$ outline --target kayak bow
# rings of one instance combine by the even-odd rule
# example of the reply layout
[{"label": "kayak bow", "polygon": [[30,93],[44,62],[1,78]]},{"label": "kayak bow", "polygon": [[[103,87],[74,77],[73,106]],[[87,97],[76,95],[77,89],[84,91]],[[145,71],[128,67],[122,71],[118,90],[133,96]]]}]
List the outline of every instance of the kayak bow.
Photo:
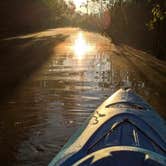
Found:
[{"label": "kayak bow", "polygon": [[49,165],[50,166],[61,165],[66,166],[75,165],[79,166],[88,165],[104,165],[102,166],[109,165],[152,165],[156,166],[160,165],[162,166],[166,165],[166,138],[165,121],[155,112],[151,106],[144,101],[141,97],[137,95],[130,89],[120,89],[110,97],[102,104],[98,108],[68,142],[62,149]]}]

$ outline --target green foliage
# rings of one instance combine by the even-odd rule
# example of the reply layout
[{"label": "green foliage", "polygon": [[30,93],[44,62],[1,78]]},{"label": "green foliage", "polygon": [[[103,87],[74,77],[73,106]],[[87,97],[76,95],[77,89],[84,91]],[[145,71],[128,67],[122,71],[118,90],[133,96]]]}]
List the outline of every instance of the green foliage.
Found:
[{"label": "green foliage", "polygon": [[[97,30],[105,34],[110,36],[115,42],[119,42],[126,43],[135,47],[143,49],[152,53],[159,58],[166,59],[166,44],[165,46],[166,41],[165,37],[166,33],[165,29],[166,29],[166,0],[111,0],[107,0],[109,12],[111,17],[111,24],[109,29],[103,29],[102,25],[102,21],[96,17],[97,22],[93,22],[91,18],[89,17],[82,22],[81,23],[81,18],[79,23],[80,25],[94,31],[94,24]],[[102,4],[106,5],[106,1],[102,1]],[[93,0],[100,3],[100,0]],[[86,20],[91,20],[89,22]]]},{"label": "green foliage", "polygon": [[150,30],[154,30],[158,23],[159,23],[165,20],[166,18],[166,10],[163,9],[160,4],[158,4],[158,3],[154,5],[151,11],[152,13],[152,18],[147,25],[149,29]]}]

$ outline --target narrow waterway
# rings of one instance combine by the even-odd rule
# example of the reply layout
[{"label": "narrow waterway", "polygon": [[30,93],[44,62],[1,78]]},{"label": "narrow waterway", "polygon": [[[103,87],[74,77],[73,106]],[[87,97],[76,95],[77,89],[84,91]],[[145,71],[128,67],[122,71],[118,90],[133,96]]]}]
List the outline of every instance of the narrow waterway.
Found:
[{"label": "narrow waterway", "polygon": [[[128,86],[132,88],[146,99],[158,112],[161,116],[166,117],[165,110],[166,86],[166,68],[164,63],[157,60],[144,52],[125,45],[114,45],[110,39],[104,37],[94,33],[85,32],[78,29],[66,28],[62,29],[56,29],[29,35],[6,39],[5,42],[10,42],[13,40],[32,39],[24,42],[24,45],[17,44],[17,49],[21,50],[17,58],[25,53],[24,49],[31,49],[30,53],[26,51],[26,56],[32,53],[43,54],[44,49],[42,45],[38,45],[39,52],[33,51],[35,48],[34,44],[38,39],[48,43],[52,35],[63,34],[67,36],[64,41],[60,42],[54,46],[53,43],[47,59],[42,63],[30,74],[21,81],[12,92],[3,102],[0,106],[0,165],[29,166],[47,165],[52,158],[60,149],[68,139],[93,111],[109,96],[118,89],[124,86]],[[25,60],[20,68],[29,63]],[[35,56],[30,60],[35,62]],[[10,65],[8,69],[10,70]]]}]

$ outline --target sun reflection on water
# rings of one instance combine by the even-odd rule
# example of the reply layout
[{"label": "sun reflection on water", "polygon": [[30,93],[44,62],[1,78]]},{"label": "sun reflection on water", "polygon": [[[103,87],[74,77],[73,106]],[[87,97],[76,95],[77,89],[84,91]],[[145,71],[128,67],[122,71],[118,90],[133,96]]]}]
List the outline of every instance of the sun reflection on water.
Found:
[{"label": "sun reflection on water", "polygon": [[81,59],[80,60],[84,58],[85,56],[86,55],[91,52],[94,48],[91,44],[90,46],[90,43],[88,43],[82,33],[83,32],[79,32],[76,38],[72,47],[73,52],[77,59]]}]

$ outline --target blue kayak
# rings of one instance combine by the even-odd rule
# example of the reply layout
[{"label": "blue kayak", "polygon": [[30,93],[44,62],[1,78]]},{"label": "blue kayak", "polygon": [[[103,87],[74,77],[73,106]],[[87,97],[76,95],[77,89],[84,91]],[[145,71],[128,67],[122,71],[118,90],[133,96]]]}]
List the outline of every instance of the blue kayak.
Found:
[{"label": "blue kayak", "polygon": [[110,166],[126,166],[130,165],[139,166],[143,165],[150,166],[166,166],[166,124],[165,122],[150,105],[145,102],[141,97],[136,94],[130,89],[120,89],[100,105],[97,109],[89,118],[80,129],[79,129],[51,162],[48,166],[68,166],[72,165],[79,166]]}]

